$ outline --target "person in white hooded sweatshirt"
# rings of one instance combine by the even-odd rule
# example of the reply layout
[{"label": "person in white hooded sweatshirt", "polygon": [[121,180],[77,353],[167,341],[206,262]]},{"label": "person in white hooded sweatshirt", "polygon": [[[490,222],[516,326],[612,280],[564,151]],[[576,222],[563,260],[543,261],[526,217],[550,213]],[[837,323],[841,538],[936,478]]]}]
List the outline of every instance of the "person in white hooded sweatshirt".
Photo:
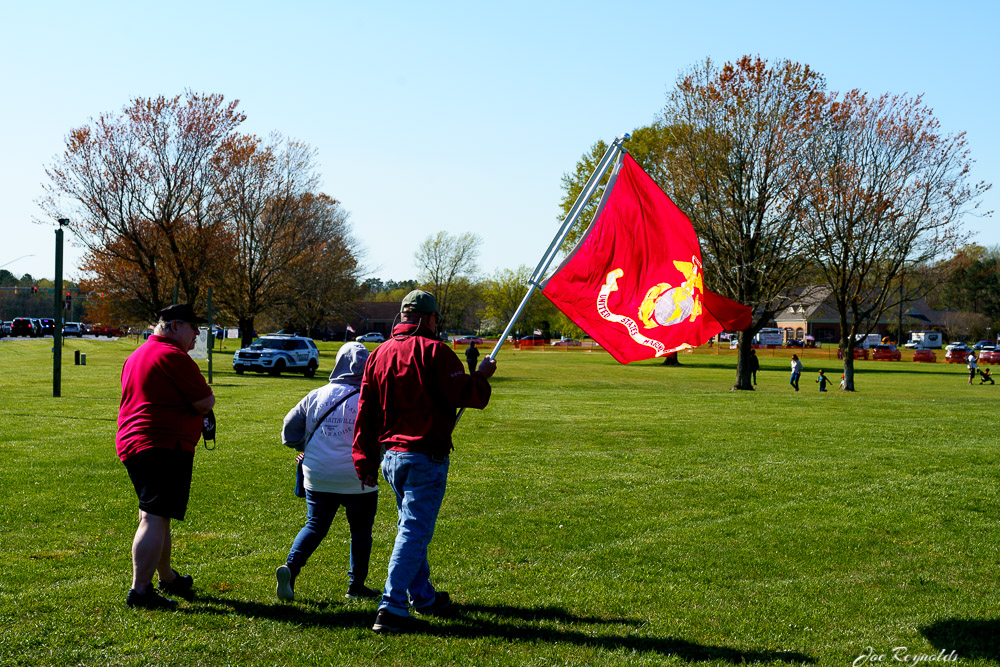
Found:
[{"label": "person in white hooded sweatshirt", "polygon": [[307,508],[306,523],[295,538],[285,564],[277,568],[277,598],[288,602],[294,599],[294,583],[301,569],[326,535],[339,507],[344,507],[351,534],[350,563],[347,598],[378,598],[382,593],[366,586],[372,543],[372,532],[377,506],[377,486],[365,486],[359,481],[352,458],[352,443],[357,412],[358,394],[363,371],[369,352],[361,343],[351,342],[341,347],[327,385],[311,391],[284,418],[282,440],[285,445],[298,448],[308,436],[302,458]]}]

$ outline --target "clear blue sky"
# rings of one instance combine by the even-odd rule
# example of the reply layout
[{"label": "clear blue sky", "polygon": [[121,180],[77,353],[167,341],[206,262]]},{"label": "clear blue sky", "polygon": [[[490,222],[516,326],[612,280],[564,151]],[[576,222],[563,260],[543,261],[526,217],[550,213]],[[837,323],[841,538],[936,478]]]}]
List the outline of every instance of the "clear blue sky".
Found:
[{"label": "clear blue sky", "polygon": [[[263,135],[275,130],[317,148],[325,192],[339,199],[350,213],[355,235],[364,247],[370,275],[392,280],[416,277],[412,254],[422,239],[441,230],[478,233],[485,239],[480,264],[483,271],[536,263],[554,231],[562,193],[560,179],[592,144],[653,121],[678,73],[708,56],[721,63],[750,53],[805,62],[825,75],[830,90],[862,89],[872,93],[923,93],[947,132],[965,131],[976,161],[972,178],[1000,185],[1000,133],[997,124],[999,2],[876,2],[809,3],[771,2],[467,2],[6,2],[0,37],[0,225],[0,266],[17,275],[54,278],[54,223],[35,224],[45,167],[61,150],[66,133],[104,111],[117,111],[135,96],[175,95],[187,88],[240,100],[248,119],[242,129]],[[983,245],[1000,244],[996,219],[968,218]],[[67,248],[66,278],[78,278],[79,249]],[[1000,194],[995,189],[982,201],[984,210],[1000,209]]]}]

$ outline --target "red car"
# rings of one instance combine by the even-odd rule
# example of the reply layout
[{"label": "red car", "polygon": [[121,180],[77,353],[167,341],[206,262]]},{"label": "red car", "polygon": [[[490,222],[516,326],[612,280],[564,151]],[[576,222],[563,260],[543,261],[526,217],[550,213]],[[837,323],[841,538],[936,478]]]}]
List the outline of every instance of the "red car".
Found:
[{"label": "red car", "polygon": [[[854,360],[869,360],[869,355],[868,350],[864,348],[856,347],[854,350]],[[838,348],[838,359],[843,359],[843,350]]]},{"label": "red car", "polygon": [[548,344],[549,340],[538,334],[521,337],[517,342],[520,348],[542,347]]},{"label": "red car", "polygon": [[104,336],[111,338],[112,337],[119,337],[123,335],[121,328],[111,325],[104,325],[99,323],[91,326],[91,332],[95,337]]},{"label": "red car", "polygon": [[966,364],[966,358],[970,351],[967,349],[954,349],[946,351],[945,358],[947,363],[953,363]]},{"label": "red car", "polygon": [[469,345],[470,343],[474,343],[477,345],[482,345],[484,341],[479,337],[470,335],[466,335],[450,339],[452,342],[459,345]]},{"label": "red car", "polygon": [[881,344],[883,345],[877,345],[872,348],[872,360],[901,361],[901,352],[897,349],[895,345]]},{"label": "red car", "polygon": [[919,362],[936,363],[936,354],[932,350],[924,349],[919,349],[914,351],[913,362]]},{"label": "red car", "polygon": [[1000,363],[1000,350],[995,349],[991,350],[985,350],[981,352],[978,360],[980,364],[996,364]]}]

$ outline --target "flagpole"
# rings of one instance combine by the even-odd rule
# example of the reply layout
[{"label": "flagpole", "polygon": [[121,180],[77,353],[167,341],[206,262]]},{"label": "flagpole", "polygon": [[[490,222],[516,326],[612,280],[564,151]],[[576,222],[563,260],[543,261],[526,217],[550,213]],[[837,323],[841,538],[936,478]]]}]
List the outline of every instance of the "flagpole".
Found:
[{"label": "flagpole", "polygon": [[[496,346],[485,359],[495,359],[515,324],[538,285],[538,281],[542,278],[557,255],[571,228],[575,224],[606,172],[622,150],[624,142],[630,140],[630,133],[624,133],[613,141],[597,165],[549,246],[543,255],[529,280],[530,285],[528,290],[498,340]],[[460,420],[465,408],[461,408],[456,418],[456,423]]]}]

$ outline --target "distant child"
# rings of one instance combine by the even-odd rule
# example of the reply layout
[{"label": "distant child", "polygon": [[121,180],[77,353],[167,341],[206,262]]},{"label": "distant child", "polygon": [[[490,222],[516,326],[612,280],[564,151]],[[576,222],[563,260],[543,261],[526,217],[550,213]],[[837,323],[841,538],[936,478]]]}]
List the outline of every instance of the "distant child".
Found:
[{"label": "distant child", "polygon": [[970,351],[966,359],[967,363],[967,367],[969,371],[969,378],[968,383],[971,387],[973,380],[977,374],[977,360],[974,351]]},{"label": "distant child", "polygon": [[840,388],[845,390],[846,386],[846,375],[842,375],[840,381]]},{"label": "distant child", "polygon": [[819,384],[819,392],[826,392],[826,385],[828,381],[822,369],[820,369],[818,378],[816,380]]},{"label": "distant child", "polygon": [[987,368],[980,371],[981,380],[980,385],[987,383],[987,382],[992,385],[995,385],[995,383],[989,368]]}]

